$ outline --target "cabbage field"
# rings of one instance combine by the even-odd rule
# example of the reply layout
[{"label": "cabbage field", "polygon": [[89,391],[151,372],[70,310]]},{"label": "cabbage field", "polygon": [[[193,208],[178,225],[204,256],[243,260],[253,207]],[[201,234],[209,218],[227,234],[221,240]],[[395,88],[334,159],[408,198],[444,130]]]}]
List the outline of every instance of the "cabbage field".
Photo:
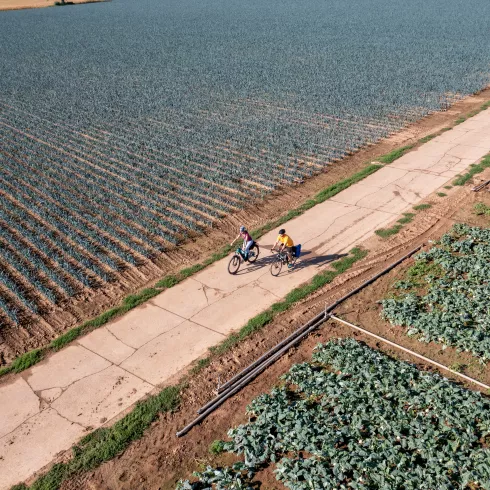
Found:
[{"label": "cabbage field", "polygon": [[177,490],[220,489],[234,490],[257,488],[252,482],[255,475],[265,467],[273,468],[277,480],[292,490],[368,489],[409,490],[490,489],[490,451],[487,446],[490,433],[490,404],[481,394],[466,390],[437,375],[420,371],[410,364],[390,358],[351,339],[344,339],[317,346],[311,362],[295,365],[283,378],[282,383],[267,394],[260,395],[246,408],[250,421],[228,431],[229,441],[221,444],[224,450],[241,456],[241,461],[229,467],[208,467],[191,481],[180,481]]},{"label": "cabbage field", "polygon": [[117,272],[153,262],[191,235],[195,236],[224,216],[282,186],[298,182],[325,169],[339,159],[394,132],[416,120],[486,86],[490,81],[490,3],[486,0],[473,0],[469,9],[466,0],[310,0],[304,3],[297,0],[114,0],[110,2],[73,7],[2,12],[0,18],[0,325],[32,325],[69,301],[117,280]]},{"label": "cabbage field", "polygon": [[444,235],[438,243],[427,252],[420,253],[416,258],[416,264],[408,270],[407,277],[394,285],[398,292],[394,298],[383,299],[383,316],[395,325],[407,327],[407,334],[415,336],[422,342],[436,342],[456,348],[460,351],[469,352],[484,361],[490,360],[490,308],[488,300],[490,296],[490,230],[456,223],[450,233]]}]

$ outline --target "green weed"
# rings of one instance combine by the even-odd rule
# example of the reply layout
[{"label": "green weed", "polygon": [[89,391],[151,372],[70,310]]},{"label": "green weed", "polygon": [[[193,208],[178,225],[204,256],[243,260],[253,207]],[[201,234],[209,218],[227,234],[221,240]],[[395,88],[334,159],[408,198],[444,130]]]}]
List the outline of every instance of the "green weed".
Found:
[{"label": "green weed", "polygon": [[474,205],[474,211],[476,215],[483,215],[490,216],[490,207],[486,205],[483,203],[479,202]]},{"label": "green weed", "polygon": [[430,204],[422,204],[413,206],[414,211],[419,211],[428,209],[432,207],[432,205]]},{"label": "green weed", "polygon": [[438,191],[437,196],[442,197],[446,197],[447,195],[447,194],[443,192],[439,192]]},{"label": "green weed", "polygon": [[396,234],[401,230],[403,226],[401,224],[397,224],[390,228],[376,230],[375,233],[382,238],[386,238],[392,236]]},{"label": "green weed", "polygon": [[451,183],[455,186],[462,186],[468,182],[473,176],[482,172],[486,169],[490,167],[490,154],[484,157],[480,163],[476,165],[472,165],[469,171],[463,175],[460,176]]},{"label": "green weed", "polygon": [[420,280],[429,275],[437,277],[441,277],[444,275],[444,271],[440,265],[433,262],[426,262],[418,261],[412,266],[408,269],[406,273],[406,277],[413,280]]},{"label": "green weed", "polygon": [[219,440],[215,440],[211,444],[209,448],[209,452],[214,455],[218,455],[224,452],[224,448],[225,444],[224,441]]},{"label": "green weed", "polygon": [[403,213],[403,216],[405,216],[397,221],[397,222],[401,224],[407,224],[413,221],[413,219],[415,216],[415,214],[413,213]]},{"label": "green weed", "polygon": [[394,150],[391,152],[378,158],[377,160],[382,163],[386,164],[390,164],[391,163],[402,156],[408,151],[412,149],[415,145],[408,145],[401,148]]}]

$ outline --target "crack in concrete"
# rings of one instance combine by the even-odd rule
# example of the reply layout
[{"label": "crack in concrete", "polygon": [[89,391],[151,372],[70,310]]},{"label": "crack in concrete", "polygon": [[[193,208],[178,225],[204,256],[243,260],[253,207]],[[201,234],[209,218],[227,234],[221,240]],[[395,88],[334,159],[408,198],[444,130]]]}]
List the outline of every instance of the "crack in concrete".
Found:
[{"label": "crack in concrete", "polygon": [[55,411],[58,416],[68,422],[72,424],[78,425],[80,427],[86,431],[92,428],[89,426],[85,426],[79,422],[74,421],[63,415],[56,409],[52,407],[49,408],[54,411]]},{"label": "crack in concrete", "polygon": [[[98,371],[88,374],[80,378],[73,381],[67,385],[63,386],[51,386],[37,391],[51,390],[50,389],[58,388],[62,389],[63,393],[65,391],[74,384],[85,379],[89,377],[100,373],[106,369],[111,366],[106,366]],[[94,353],[88,349],[87,349],[83,346],[79,345],[79,347],[82,347],[88,351],[101,358],[101,359],[110,363],[110,365],[114,365],[113,363],[107,360],[98,354]],[[58,398],[59,399],[63,394],[58,397]],[[34,389],[33,392],[35,393]]]},{"label": "crack in concrete", "polygon": [[106,327],[106,331],[111,335],[118,341],[120,342],[127,347],[133,350],[133,351],[136,349],[127,344],[119,338],[111,331],[107,328]]},{"label": "crack in concrete", "polygon": [[[26,423],[33,418],[37,416],[45,410],[41,410],[36,413],[30,416],[19,424],[13,429],[8,433],[0,437],[0,442],[4,439],[8,437],[21,427],[22,425]],[[52,407],[47,407],[50,408]]]},{"label": "crack in concrete", "polygon": [[135,348],[129,345],[124,342],[113,332],[107,327],[106,330],[112,334],[110,335],[113,335],[115,339],[122,343],[128,347],[132,348],[130,349],[135,349]]},{"label": "crack in concrete", "polygon": [[259,279],[252,284],[253,287],[256,287],[265,291],[269,293],[278,299],[282,299],[282,297],[276,294],[264,287],[258,283]]},{"label": "crack in concrete", "polygon": [[320,237],[326,233],[338,220],[354,212],[358,209],[357,206],[347,205],[353,207],[351,208],[353,209],[349,209],[346,213],[341,215],[336,218],[328,225],[326,229],[325,229],[319,234],[315,236],[304,242],[303,241],[303,245],[305,245],[313,240],[314,240]]},{"label": "crack in concrete", "polygon": [[195,315],[188,320],[190,322],[199,327],[201,327],[213,332],[220,335],[224,337],[225,337],[229,334],[224,334],[218,331],[206,326],[201,324],[196,321],[193,320],[193,319]]},{"label": "crack in concrete", "polygon": [[203,284],[202,286],[202,290],[206,299],[206,302],[209,307],[210,302],[209,304],[209,299],[206,292],[207,286]]}]

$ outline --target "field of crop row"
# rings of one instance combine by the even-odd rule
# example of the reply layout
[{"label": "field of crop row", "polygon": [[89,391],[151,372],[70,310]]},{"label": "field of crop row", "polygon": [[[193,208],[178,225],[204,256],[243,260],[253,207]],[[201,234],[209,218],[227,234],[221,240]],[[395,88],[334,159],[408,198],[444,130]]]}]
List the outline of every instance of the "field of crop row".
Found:
[{"label": "field of crop row", "polygon": [[416,336],[421,342],[435,342],[454,347],[463,352],[469,352],[484,362],[490,360],[490,311],[488,300],[490,293],[490,269],[489,265],[490,251],[490,229],[458,224],[428,251],[417,255],[415,265],[408,270],[405,278],[393,285],[397,292],[395,296],[383,300],[383,316],[395,325],[406,327],[408,335]]},{"label": "field of crop row", "polygon": [[178,490],[212,488],[251,489],[254,475],[266,467],[273,468],[277,479],[291,490],[332,489],[338,488],[404,490],[472,488],[490,489],[490,453],[486,442],[490,434],[490,404],[480,394],[466,390],[437,375],[421,372],[410,364],[390,358],[351,339],[344,339],[317,346],[311,362],[293,366],[276,388],[252,401],[247,410],[250,421],[228,431],[229,442],[215,443],[215,447],[240,455],[240,462],[225,468],[207,468],[192,481],[179,482]]}]

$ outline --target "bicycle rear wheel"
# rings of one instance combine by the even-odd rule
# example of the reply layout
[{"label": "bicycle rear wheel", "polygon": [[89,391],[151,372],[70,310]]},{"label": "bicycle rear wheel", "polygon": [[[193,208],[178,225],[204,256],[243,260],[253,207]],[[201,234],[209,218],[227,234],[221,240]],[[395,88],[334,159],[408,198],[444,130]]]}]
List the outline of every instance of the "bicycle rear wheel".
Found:
[{"label": "bicycle rear wheel", "polygon": [[249,252],[248,261],[248,262],[253,263],[256,261],[258,257],[260,252],[258,244],[255,243],[251,248]]},{"label": "bicycle rear wheel", "polygon": [[272,262],[270,269],[271,269],[271,273],[273,276],[277,276],[280,274],[282,267],[282,260],[280,256],[276,256],[278,257]]},{"label": "bicycle rear wheel", "polygon": [[237,273],[240,267],[240,262],[241,262],[240,258],[236,255],[234,255],[230,260],[228,266],[228,272],[233,275]]}]

